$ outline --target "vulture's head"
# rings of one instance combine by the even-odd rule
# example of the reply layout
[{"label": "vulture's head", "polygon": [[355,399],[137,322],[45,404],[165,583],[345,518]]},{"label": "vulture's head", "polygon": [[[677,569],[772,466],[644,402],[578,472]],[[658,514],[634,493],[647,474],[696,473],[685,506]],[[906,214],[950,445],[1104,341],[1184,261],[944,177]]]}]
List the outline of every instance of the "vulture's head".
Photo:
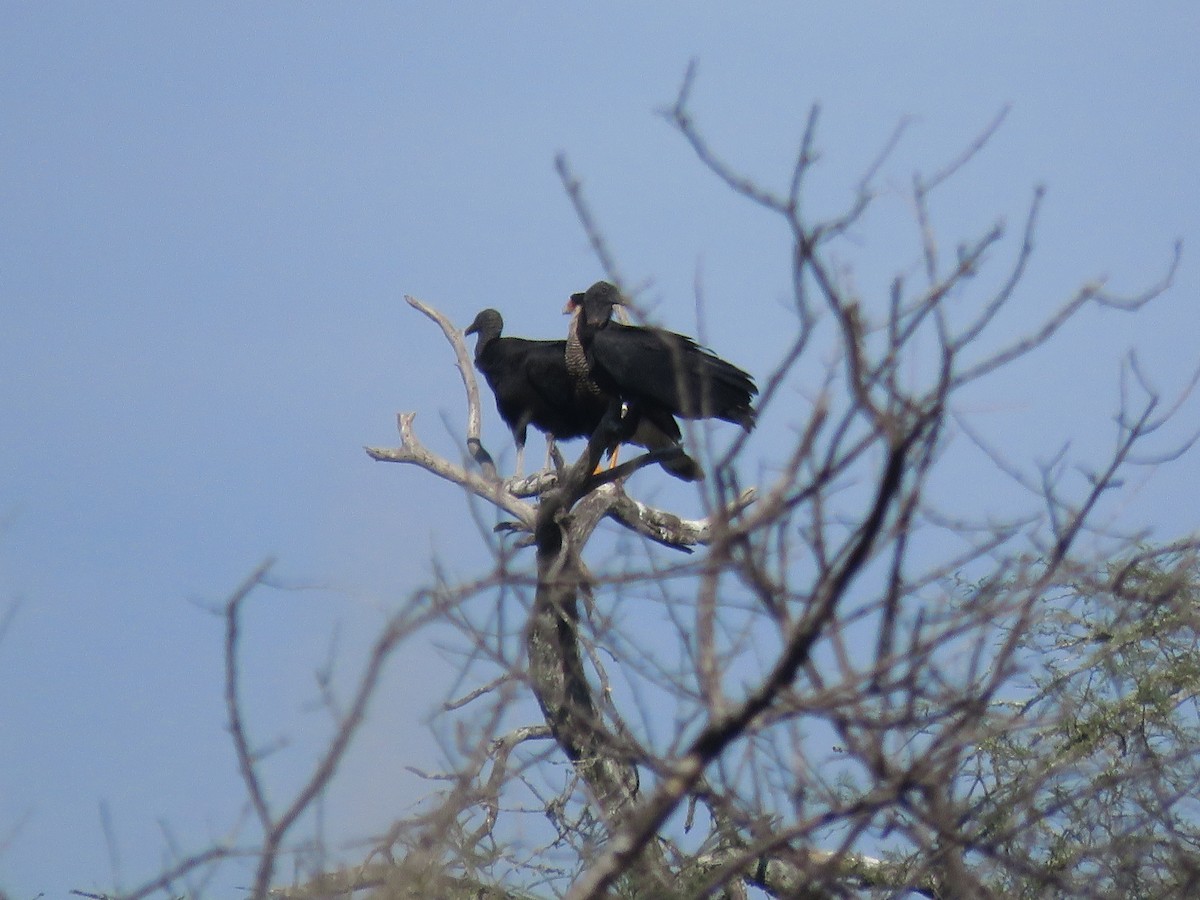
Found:
[{"label": "vulture's head", "polygon": [[603,327],[611,318],[614,306],[624,303],[616,286],[604,281],[598,281],[585,292],[572,294],[563,312],[574,314],[581,310],[587,324],[594,327]]},{"label": "vulture's head", "polygon": [[493,339],[501,335],[503,327],[503,320],[501,315],[497,310],[489,308],[480,311],[472,322],[464,331],[464,335],[479,334],[479,339],[477,347],[481,347]]}]

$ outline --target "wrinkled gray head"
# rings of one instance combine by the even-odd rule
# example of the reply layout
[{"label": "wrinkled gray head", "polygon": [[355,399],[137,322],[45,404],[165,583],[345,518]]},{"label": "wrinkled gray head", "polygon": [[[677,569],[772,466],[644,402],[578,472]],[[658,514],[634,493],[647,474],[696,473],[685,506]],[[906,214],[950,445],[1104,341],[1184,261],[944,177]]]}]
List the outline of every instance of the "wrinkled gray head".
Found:
[{"label": "wrinkled gray head", "polygon": [[496,309],[488,308],[479,312],[471,324],[465,329],[464,334],[479,334],[479,344],[485,343],[501,334],[503,327],[503,320],[501,314]]},{"label": "wrinkled gray head", "polygon": [[624,302],[617,288],[609,282],[603,281],[598,281],[581,294],[573,294],[571,298],[571,304],[582,308],[586,321],[593,326],[602,326],[608,322],[612,314],[613,307]]}]

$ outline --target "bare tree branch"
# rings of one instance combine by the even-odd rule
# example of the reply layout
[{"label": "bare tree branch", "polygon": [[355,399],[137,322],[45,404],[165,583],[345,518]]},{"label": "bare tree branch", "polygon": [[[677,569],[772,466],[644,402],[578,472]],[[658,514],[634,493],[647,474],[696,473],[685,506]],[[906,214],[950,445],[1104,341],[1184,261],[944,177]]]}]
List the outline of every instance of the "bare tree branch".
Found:
[{"label": "bare tree branch", "polygon": [[463,333],[458,329],[437,309],[407,294],[404,300],[438,324],[455,352],[456,364],[462,379],[467,398],[468,411],[466,439],[469,452],[483,470],[486,478],[496,480],[498,476],[492,458],[483,447],[481,441],[481,413],[479,392],[471,357],[464,340]]}]

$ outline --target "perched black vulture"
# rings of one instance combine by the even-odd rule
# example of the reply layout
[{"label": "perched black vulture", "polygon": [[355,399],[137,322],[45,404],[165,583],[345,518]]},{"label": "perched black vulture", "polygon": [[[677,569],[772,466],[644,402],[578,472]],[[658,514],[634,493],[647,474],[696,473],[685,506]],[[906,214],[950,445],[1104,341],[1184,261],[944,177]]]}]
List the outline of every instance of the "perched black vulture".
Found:
[{"label": "perched black vulture", "polygon": [[[651,449],[667,449],[679,446],[680,434],[678,426],[669,415],[643,421],[621,416],[620,400],[604,393],[583,390],[567,370],[565,341],[502,337],[503,321],[501,314],[493,309],[484,309],[464,332],[478,335],[475,353],[475,366],[485,377],[495,396],[498,413],[511,430],[517,450],[517,475],[522,475],[527,428],[531,424],[546,434],[549,445],[555,440],[591,436],[604,421],[606,412],[613,410],[614,439],[628,440]],[[690,481],[701,476],[699,465],[681,452],[660,464],[673,475]]]},{"label": "perched black vulture", "polygon": [[578,383],[582,377],[594,383],[599,392],[617,396],[641,417],[681,416],[694,419],[715,418],[735,423],[749,431],[755,423],[755,412],[750,403],[757,390],[751,376],[702,347],[689,337],[660,329],[625,325],[611,320],[614,306],[622,302],[616,287],[601,280],[584,292],[573,294],[565,311],[574,314],[567,344],[568,367]]},{"label": "perched black vulture", "polygon": [[498,412],[511,431],[517,450],[517,475],[521,476],[528,425],[533,425],[547,435],[548,441],[590,436],[599,425],[608,405],[604,399],[579,394],[564,364],[565,341],[542,341],[502,336],[503,322],[501,314],[493,309],[485,309],[478,314],[464,333],[478,335],[475,353],[475,366],[483,374],[494,394]]}]

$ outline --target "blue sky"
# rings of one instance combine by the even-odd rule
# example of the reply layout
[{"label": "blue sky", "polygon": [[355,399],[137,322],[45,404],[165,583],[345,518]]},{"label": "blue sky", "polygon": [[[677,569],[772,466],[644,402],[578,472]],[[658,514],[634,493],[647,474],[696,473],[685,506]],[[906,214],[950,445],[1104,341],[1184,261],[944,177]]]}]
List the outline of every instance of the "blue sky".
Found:
[{"label": "blue sky", "polygon": [[[415,470],[369,462],[360,446],[394,442],[394,412],[415,409],[423,439],[451,454],[462,407],[457,378],[441,336],[401,301],[406,292],[435,303],[463,325],[484,305],[502,309],[512,334],[561,335],[561,302],[602,275],[554,171],[555,154],[567,153],[628,280],[644,282],[658,317],[680,331],[697,331],[695,283],[704,286],[704,333],[721,353],[762,375],[788,334],[786,233],[714,180],[655,111],[673,100],[689,59],[699,62],[693,102],[700,126],[727,161],[770,186],[783,187],[810,104],[821,103],[821,160],[809,192],[815,213],[835,210],[902,117],[913,123],[880,181],[886,195],[856,236],[855,281],[867,297],[915,262],[918,249],[903,195],[914,169],[936,170],[1009,103],[1002,130],[932,210],[949,247],[1002,217],[1016,228],[1035,184],[1048,186],[1036,259],[1006,328],[1029,327],[1086,278],[1107,274],[1114,290],[1139,290],[1160,276],[1178,237],[1186,251],[1175,287],[1139,318],[1089,313],[1065,339],[971,400],[981,429],[1036,459],[1070,437],[1083,454],[1108,448],[1120,355],[1135,347],[1163,391],[1183,385],[1197,361],[1200,225],[1199,9],[1194,5],[970,4],[448,4],[4,3],[0,42],[0,609],[16,607],[0,648],[0,885],[15,900],[138,884],[160,864],[165,821],[185,850],[197,849],[233,823],[243,799],[220,705],[221,621],[207,612],[267,555],[289,589],[256,595],[248,617],[247,700],[259,738],[290,737],[271,772],[284,792],[325,722],[306,705],[335,630],[343,670],[353,672],[373,626],[430,572],[431,554],[467,575],[487,561],[458,493]],[[343,838],[382,828],[422,791],[403,766],[437,764],[422,725],[450,678],[440,655],[422,645],[396,659],[368,727],[340,779],[330,819]],[[1195,528],[1199,478],[1195,456],[1160,471],[1111,514],[1170,538]],[[960,492],[977,510],[1008,504],[995,481],[978,478]],[[488,404],[487,443],[511,467],[511,445]],[[766,464],[784,420],[766,423],[750,450]],[[116,874],[101,825],[101,804],[109,811],[119,856]],[[1197,419],[1191,401],[1173,439]]]}]

